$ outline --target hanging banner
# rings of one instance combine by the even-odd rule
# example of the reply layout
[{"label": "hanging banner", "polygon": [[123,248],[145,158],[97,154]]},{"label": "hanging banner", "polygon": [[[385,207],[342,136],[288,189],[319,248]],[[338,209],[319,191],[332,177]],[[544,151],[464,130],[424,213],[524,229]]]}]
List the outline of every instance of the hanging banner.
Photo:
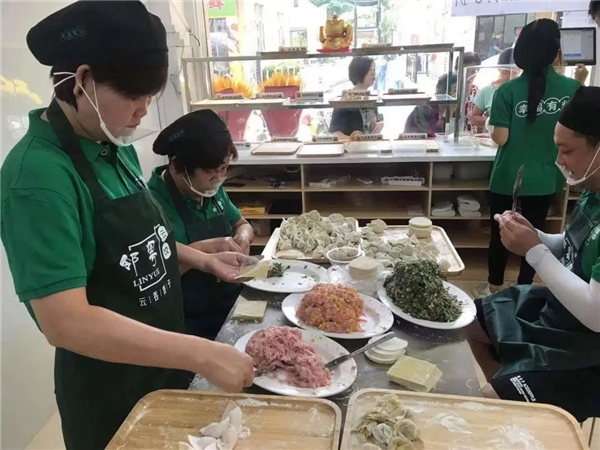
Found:
[{"label": "hanging banner", "polygon": [[587,11],[589,4],[589,0],[451,0],[451,16],[480,16],[531,13],[556,12],[575,11]]},{"label": "hanging banner", "polygon": [[233,17],[237,16],[237,5],[236,0],[209,0],[206,2],[208,5],[208,19],[218,18],[222,18]]}]

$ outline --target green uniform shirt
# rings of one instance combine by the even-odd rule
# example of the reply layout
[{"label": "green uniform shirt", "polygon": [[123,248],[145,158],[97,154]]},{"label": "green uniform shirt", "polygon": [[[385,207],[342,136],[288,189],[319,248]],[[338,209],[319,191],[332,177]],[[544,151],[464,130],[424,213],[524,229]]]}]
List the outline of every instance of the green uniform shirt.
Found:
[{"label": "green uniform shirt", "polygon": [[[600,222],[590,232],[582,246],[581,252],[581,267],[585,281],[592,279],[600,283]],[[581,208],[586,217],[595,222],[599,220],[600,212],[597,205],[600,203],[600,195],[590,191],[585,191],[581,198]],[[592,209],[590,212],[586,209]]]},{"label": "green uniform shirt", "polygon": [[558,74],[550,68],[546,76],[546,87],[544,96],[538,107],[538,116],[534,124],[527,122],[527,104],[529,77],[525,74],[500,86],[495,93],[490,116],[490,125],[509,129],[509,137],[507,143],[498,149],[490,180],[490,191],[499,194],[512,195],[513,186],[519,167],[524,164],[523,180],[520,195],[525,196],[548,195],[561,191],[564,185],[564,178],[556,167],[557,148],[554,142],[554,130],[563,107],[568,102],[580,85],[577,81]]},{"label": "green uniform shirt", "polygon": [[[94,205],[89,190],[77,173],[68,155],[62,151],[58,138],[50,124],[40,118],[44,110],[40,109],[29,112],[29,128],[26,134],[8,154],[1,169],[1,236],[6,252],[16,291],[21,301],[25,303],[31,315],[35,319],[28,301],[71,289],[85,287],[94,265],[96,250],[94,231]],[[100,183],[110,198],[124,197],[141,190],[127,170],[127,167],[141,178],[141,171],[135,150],[132,146],[118,148],[118,154],[107,144],[101,144],[80,137],[81,147]]]},{"label": "green uniform shirt", "polygon": [[[215,203],[219,204],[227,220],[233,227],[242,217],[236,206],[232,203],[224,189],[220,187],[215,196],[211,198],[206,198],[201,202],[192,199],[186,198],[184,200],[187,206],[194,215],[199,221],[211,220],[220,214]],[[162,166],[154,169],[150,179],[148,185],[154,197],[160,204],[170,220],[173,227],[176,241],[183,244],[189,244],[184,224],[176,209],[167,189],[166,183],[160,176],[166,168],[166,166]]]},{"label": "green uniform shirt", "polygon": [[474,103],[480,110],[489,115],[492,105],[496,89],[493,85],[488,85],[479,90],[474,100]]}]

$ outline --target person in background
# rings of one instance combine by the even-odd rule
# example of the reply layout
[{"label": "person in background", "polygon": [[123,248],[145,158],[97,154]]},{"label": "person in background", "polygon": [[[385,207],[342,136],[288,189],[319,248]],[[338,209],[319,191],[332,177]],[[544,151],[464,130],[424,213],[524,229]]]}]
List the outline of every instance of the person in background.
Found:
[{"label": "person in background", "polygon": [[488,53],[488,57],[490,57],[494,56],[498,54],[503,50],[504,40],[504,33],[500,31],[496,33],[496,34],[492,39],[490,46],[490,49]]},{"label": "person in background", "polygon": [[[496,90],[504,83],[511,80],[518,72],[511,69],[499,69],[499,78],[490,85],[486,86],[479,90],[474,102],[474,106],[471,117],[471,122],[475,127],[484,128],[489,115]],[[513,47],[504,49],[498,58],[498,65],[510,65],[514,64],[513,53]]]},{"label": "person in background", "polygon": [[[148,183],[150,190],[167,215],[173,227],[176,241],[210,254],[231,251],[248,255],[254,236],[252,226],[243,218],[222,187],[230,163],[237,158],[237,151],[224,121],[213,110],[200,110],[183,116],[164,129],[153,143],[153,153],[169,157],[169,164],[155,168]],[[185,333],[214,340],[241,291],[241,285],[222,282],[211,274],[187,268],[182,274],[182,287],[184,303]]]},{"label": "person in background", "polygon": [[589,6],[588,13],[591,18],[595,21],[599,28],[600,26],[600,0],[591,0]]},{"label": "person in background", "polygon": [[163,389],[187,389],[189,382],[172,369],[201,373],[209,382],[228,391],[239,391],[253,382],[253,359],[231,346],[183,334],[183,309],[179,264],[187,264],[233,282],[245,257],[233,252],[209,255],[176,242],[168,219],[145,185],[135,148],[130,145],[154,95],[160,93],[168,79],[168,51],[166,30],[158,17],[150,14],[141,1],[76,1],[45,18],[27,32],[27,45],[34,57],[44,66],[50,66],[55,95],[48,108],[30,111],[28,131],[8,154],[1,168],[1,234],[17,295],[51,346],[55,347],[54,386],[66,449],[104,450],[136,403],[148,393]]},{"label": "person in background", "polygon": [[[471,131],[477,133],[477,126],[473,127],[470,119],[474,108],[474,101],[477,95],[478,89],[474,82],[474,80],[477,74],[478,70],[469,70],[470,67],[481,65],[481,58],[477,53],[471,52],[464,53],[463,64],[466,76],[466,87],[465,92],[466,92],[464,116],[465,117],[464,126],[464,131]],[[454,66],[454,71],[458,74],[458,59],[457,59]]]},{"label": "person in background", "polygon": [[467,338],[474,355],[489,383],[482,390],[486,396],[509,400],[550,404],[565,409],[581,423],[590,417],[600,417],[600,92],[600,87],[580,87],[563,110],[554,133],[554,140],[558,148],[556,163],[564,175],[569,186],[581,186],[585,191],[573,210],[563,234],[545,234],[521,215],[509,210],[495,217],[499,223],[502,243],[512,253],[525,257],[537,272],[545,286],[516,286],[476,301],[477,319],[466,328]]},{"label": "person in background", "polygon": [[[366,134],[380,134],[383,128],[383,122],[376,108],[335,108],[333,111],[329,131],[332,135],[337,136],[341,140],[348,140]],[[367,90],[374,84],[376,76],[376,68],[374,60],[369,57],[358,56],[352,59],[348,69],[349,78],[353,85],[352,90]]]},{"label": "person in background", "polygon": [[[444,133],[448,118],[446,116],[448,112],[450,118],[453,113],[452,109],[444,105],[428,105],[420,105],[416,106],[407,118],[404,129],[404,133],[426,133],[430,137],[435,137],[436,133]],[[436,85],[436,94],[447,94],[448,73],[440,76]],[[457,75],[454,72],[451,77],[451,95],[456,96]]]},{"label": "person in background", "polygon": [[[585,85],[589,72],[584,64],[577,64],[574,74],[574,79],[578,81],[581,85]],[[557,73],[563,75],[565,74],[566,64],[563,57],[562,50],[559,50],[559,53],[553,63],[553,66]]]},{"label": "person in background", "polygon": [[[491,138],[498,146],[490,180],[491,237],[488,252],[488,283],[477,287],[475,294],[477,298],[484,297],[502,289],[509,251],[502,245],[498,221],[494,220],[495,215],[511,209],[513,205],[513,186],[519,170],[523,165],[523,178],[519,197],[522,214],[538,229],[543,229],[555,194],[564,190],[564,180],[555,164],[557,148],[553,140],[553,131],[563,107],[580,86],[579,82],[556,73],[551,67],[560,47],[560,31],[557,23],[549,19],[538,19],[524,27],[514,49],[514,59],[517,66],[524,71],[520,76],[501,85],[496,91],[489,119]],[[533,283],[535,270],[522,258],[517,284],[526,285]]]}]

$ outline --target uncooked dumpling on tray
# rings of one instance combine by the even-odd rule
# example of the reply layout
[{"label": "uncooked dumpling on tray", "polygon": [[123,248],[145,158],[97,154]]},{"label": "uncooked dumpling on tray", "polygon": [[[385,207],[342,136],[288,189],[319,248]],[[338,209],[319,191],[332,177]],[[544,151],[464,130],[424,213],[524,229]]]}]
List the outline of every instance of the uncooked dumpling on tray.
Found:
[{"label": "uncooked dumpling on tray", "polygon": [[[329,250],[340,247],[351,246],[357,247],[361,239],[361,234],[358,230],[356,219],[352,218],[346,218],[340,214],[333,214],[327,217],[321,216],[317,210],[302,215],[283,220],[280,229],[280,236],[277,246],[277,251],[297,251],[302,253],[305,258],[323,259]],[[278,252],[277,257],[281,257]]]},{"label": "uncooked dumpling on tray", "polygon": [[230,400],[222,416],[220,422],[211,423],[200,430],[202,437],[188,436],[189,444],[184,442],[179,442],[179,450],[233,450],[238,440],[239,434],[248,434],[249,430],[242,426],[242,412],[238,405]]}]

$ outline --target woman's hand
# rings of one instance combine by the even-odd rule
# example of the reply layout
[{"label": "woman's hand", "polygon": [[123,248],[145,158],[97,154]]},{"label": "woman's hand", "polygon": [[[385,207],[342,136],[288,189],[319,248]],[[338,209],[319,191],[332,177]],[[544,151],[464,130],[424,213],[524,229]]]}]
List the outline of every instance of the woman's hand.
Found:
[{"label": "woman's hand", "polygon": [[223,252],[210,255],[205,267],[205,271],[214,275],[221,280],[228,282],[240,282],[236,278],[239,274],[240,268],[248,256],[246,256],[238,252]]},{"label": "woman's hand", "polygon": [[519,220],[513,217],[511,212],[511,216],[507,216],[500,230],[501,241],[506,248],[513,253],[519,256],[525,256],[530,249],[542,243],[536,231],[527,220],[523,218],[527,223],[526,225]]},{"label": "woman's hand", "polygon": [[233,241],[238,245],[240,249],[243,254],[248,255],[250,251],[250,245],[251,243],[247,236],[246,236],[242,234],[238,234],[233,237]]},{"label": "woman's hand", "polygon": [[189,244],[189,246],[205,253],[211,253],[211,254],[223,252],[232,252],[243,253],[243,250],[239,244],[233,238],[229,237],[222,237],[216,238],[208,239]]},{"label": "woman's hand", "polygon": [[577,64],[576,68],[574,72],[574,77],[581,85],[585,85],[585,83],[589,74],[589,72],[585,65],[581,64]]},{"label": "woman's hand", "polygon": [[358,140],[362,137],[364,136],[363,132],[357,130],[353,132],[352,132],[350,136],[350,140]]},{"label": "woman's hand", "polygon": [[494,215],[494,219],[500,224],[500,228],[502,228],[507,220],[512,219],[525,226],[537,232],[531,223],[523,216],[520,213],[514,212],[510,211],[505,211],[502,215],[498,214]]},{"label": "woman's hand", "polygon": [[380,134],[384,126],[384,122],[376,122],[373,129],[372,133],[375,134]]},{"label": "woman's hand", "polygon": [[245,353],[239,351],[232,346],[216,342],[205,341],[202,350],[203,354],[201,358],[201,362],[196,370],[200,374],[205,377],[209,383],[222,389],[228,392],[239,392],[245,387],[251,386],[254,378],[253,361],[251,357]]}]

